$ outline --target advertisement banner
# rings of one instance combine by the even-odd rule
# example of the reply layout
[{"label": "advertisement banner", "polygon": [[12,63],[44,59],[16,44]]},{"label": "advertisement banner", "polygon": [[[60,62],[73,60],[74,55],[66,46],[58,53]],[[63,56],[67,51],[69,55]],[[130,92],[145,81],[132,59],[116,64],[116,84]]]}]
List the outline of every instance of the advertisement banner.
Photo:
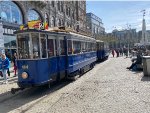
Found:
[{"label": "advertisement banner", "polygon": [[20,30],[32,29],[36,29],[43,30],[48,29],[48,23],[46,22],[41,22],[41,20],[34,20],[36,21],[31,21],[26,24],[28,25],[22,25],[20,26]]}]

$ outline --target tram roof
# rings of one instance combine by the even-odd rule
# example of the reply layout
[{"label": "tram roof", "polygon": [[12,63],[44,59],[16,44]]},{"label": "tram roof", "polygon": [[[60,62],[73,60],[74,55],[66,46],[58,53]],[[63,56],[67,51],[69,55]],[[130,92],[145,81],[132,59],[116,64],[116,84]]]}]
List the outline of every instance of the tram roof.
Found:
[{"label": "tram roof", "polygon": [[56,31],[48,31],[44,30],[30,29],[25,29],[27,30],[22,30],[16,31],[13,33],[17,34],[31,32],[37,32],[46,33],[50,34],[50,33],[54,35],[60,34],[61,35],[67,35],[69,34],[76,37],[72,37],[76,39],[81,39],[86,40],[84,39],[90,40],[94,40],[92,41],[96,40],[94,38],[83,35],[76,33],[69,31],[71,32],[65,31],[67,32],[63,31],[58,31],[60,30]]},{"label": "tram roof", "polygon": [[77,34],[78,33],[69,32],[69,34],[74,36],[78,37],[78,36],[84,40],[84,39],[91,40],[96,40],[94,38],[83,35]]},{"label": "tram roof", "polygon": [[25,30],[20,30],[13,32],[16,34],[23,33],[32,32],[36,32],[47,33],[58,34],[58,33],[63,35],[64,34],[65,35],[67,33],[61,32],[62,33],[51,31],[42,30],[32,29],[27,29]]},{"label": "tram roof", "polygon": [[100,40],[96,40],[96,42],[105,42],[101,40]]}]

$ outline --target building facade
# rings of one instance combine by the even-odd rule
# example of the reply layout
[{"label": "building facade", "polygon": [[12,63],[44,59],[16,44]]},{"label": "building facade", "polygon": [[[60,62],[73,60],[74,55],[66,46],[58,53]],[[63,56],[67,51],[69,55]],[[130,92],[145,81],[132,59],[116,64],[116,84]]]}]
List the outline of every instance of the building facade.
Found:
[{"label": "building facade", "polygon": [[[4,44],[5,53],[6,53],[8,57],[12,57],[13,54],[16,50],[16,36],[12,33],[17,30],[18,30],[20,25],[25,24],[27,24],[28,21],[36,20],[47,21],[49,26],[49,27],[66,26],[78,31],[79,32],[85,32],[85,28],[86,14],[85,16],[86,8],[86,1],[0,1],[0,22],[2,25]],[[78,24],[76,23],[80,23],[80,25]]]},{"label": "building facade", "polygon": [[[137,43],[140,43],[142,39],[142,31],[138,31],[137,34]],[[150,42],[150,30],[146,30],[147,43],[149,44]]]},{"label": "building facade", "polygon": [[87,23],[87,27],[89,30],[90,32],[91,30],[91,34],[95,36],[101,36],[105,34],[105,29],[102,22],[102,19],[101,19],[92,13],[87,13],[86,15],[87,19],[86,17]]},{"label": "building facade", "polygon": [[113,30],[112,33],[115,38],[116,36],[117,41],[116,39],[115,45],[115,49],[116,48],[129,47],[127,46],[132,47],[133,47],[136,42],[137,44],[137,36],[136,29],[128,29],[130,30],[124,29],[126,30],[119,30],[121,31],[117,30]]}]

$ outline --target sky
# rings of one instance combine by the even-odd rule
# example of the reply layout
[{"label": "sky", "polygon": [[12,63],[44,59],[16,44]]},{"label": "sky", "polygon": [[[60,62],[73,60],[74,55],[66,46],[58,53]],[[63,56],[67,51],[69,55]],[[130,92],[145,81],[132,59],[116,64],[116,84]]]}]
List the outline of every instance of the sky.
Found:
[{"label": "sky", "polygon": [[86,1],[86,11],[87,13],[91,12],[97,16],[101,18],[104,25],[105,31],[108,33],[112,32],[113,29],[117,29],[120,30],[129,28],[130,25],[131,29],[137,29],[137,31],[142,30],[142,26],[143,12],[140,12],[145,9],[146,13],[144,19],[145,17],[146,25],[146,29],[149,30],[150,30],[150,1]]}]

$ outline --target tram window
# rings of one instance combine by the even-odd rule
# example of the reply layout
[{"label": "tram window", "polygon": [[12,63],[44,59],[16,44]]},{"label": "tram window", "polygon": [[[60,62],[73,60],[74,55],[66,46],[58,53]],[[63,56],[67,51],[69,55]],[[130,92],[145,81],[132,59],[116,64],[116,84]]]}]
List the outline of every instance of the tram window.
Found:
[{"label": "tram window", "polygon": [[18,55],[19,59],[30,59],[31,58],[31,54],[29,54],[29,46],[30,48],[29,41],[29,34],[21,34],[17,36],[18,48],[18,53],[19,57]]},{"label": "tram window", "polygon": [[90,50],[90,42],[87,42],[87,52],[91,51]]},{"label": "tram window", "polygon": [[73,50],[74,52],[72,53],[77,54],[81,52],[81,42],[79,41],[73,41]]},{"label": "tram window", "polygon": [[92,51],[92,44],[93,43],[89,42],[89,50]]},{"label": "tram window", "polygon": [[47,57],[46,46],[46,41],[45,34],[40,34],[41,40],[41,52],[42,58],[46,58]]},{"label": "tram window", "polygon": [[102,49],[101,47],[102,51],[104,48],[104,42],[102,42],[102,47],[101,45]]},{"label": "tram window", "polygon": [[68,54],[72,54],[72,41],[70,40],[68,40]]},{"label": "tram window", "polygon": [[88,42],[85,43],[86,48],[86,52],[88,52]]},{"label": "tram window", "polygon": [[65,55],[65,47],[64,40],[60,40],[60,55]]},{"label": "tram window", "polygon": [[33,52],[33,58],[40,58],[39,44],[39,34],[37,33],[31,33],[32,40]]},{"label": "tram window", "polygon": [[52,39],[48,39],[47,42],[47,47],[48,53],[48,57],[50,57],[54,56],[54,40]]},{"label": "tram window", "polygon": [[91,51],[94,51],[94,43],[91,43]]},{"label": "tram window", "polygon": [[94,51],[96,51],[96,43],[93,43],[94,47]]},{"label": "tram window", "polygon": [[84,42],[81,43],[82,48],[82,52],[86,52],[86,43]]}]

